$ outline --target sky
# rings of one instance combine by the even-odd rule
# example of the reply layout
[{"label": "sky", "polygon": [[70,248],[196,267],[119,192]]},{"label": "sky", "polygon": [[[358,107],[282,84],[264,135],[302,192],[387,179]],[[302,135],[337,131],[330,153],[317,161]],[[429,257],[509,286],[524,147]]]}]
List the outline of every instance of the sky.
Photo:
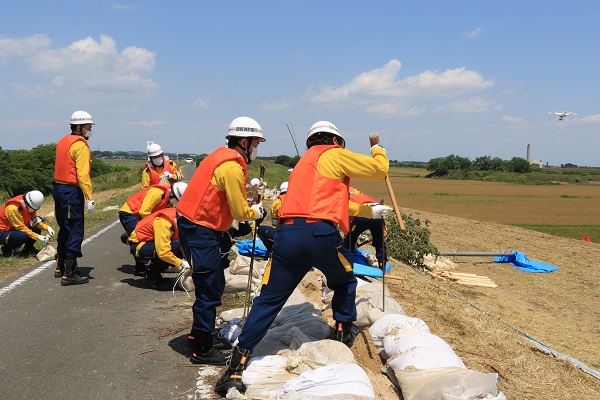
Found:
[{"label": "sky", "polygon": [[[337,125],[350,150],[369,155],[369,133],[377,132],[390,159],[402,161],[427,161],[452,154],[472,159],[485,155],[505,159],[527,156],[527,144],[531,146],[531,158],[553,166],[569,163],[600,168],[600,23],[600,2],[539,0],[403,1],[308,0],[220,1],[148,0],[122,3],[109,0],[62,0],[58,2],[21,0],[0,5],[0,147],[5,150],[30,149],[40,144],[55,143],[69,131],[69,118],[75,110],[86,110],[96,122],[89,143],[92,150],[145,151],[148,140],[158,142],[167,153],[207,154],[224,144],[229,123],[238,116],[252,117],[261,125],[266,141],[258,147],[258,156],[295,155],[294,135],[300,155],[306,150],[305,139],[311,124],[324,119]],[[568,111],[578,114],[558,123],[551,111]]]}]

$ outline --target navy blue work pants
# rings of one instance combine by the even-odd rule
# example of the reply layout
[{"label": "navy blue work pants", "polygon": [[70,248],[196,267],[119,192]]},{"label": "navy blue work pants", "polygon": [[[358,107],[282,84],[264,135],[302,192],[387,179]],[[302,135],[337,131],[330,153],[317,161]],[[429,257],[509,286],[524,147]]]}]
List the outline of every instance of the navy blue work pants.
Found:
[{"label": "navy blue work pants", "polygon": [[344,242],[344,246],[354,252],[356,249],[357,241],[361,233],[369,230],[372,237],[372,244],[376,251],[376,256],[377,260],[381,261],[383,256],[384,242],[384,236],[383,231],[384,227],[384,223],[383,219],[374,219],[362,217],[355,217],[351,220],[350,227],[350,233],[346,235]]},{"label": "navy blue work pants", "polygon": [[[150,263],[153,267],[152,269],[157,272],[164,272],[170,265],[157,256],[154,242],[146,242],[140,248],[138,243],[130,244],[130,251],[136,260],[143,260],[142,262],[147,265]],[[171,240],[171,250],[176,256],[181,257],[182,253],[180,244],[178,240]]]},{"label": "navy blue work pants", "polygon": [[[5,245],[7,249],[13,251],[19,248],[26,243],[31,246],[34,244],[35,240],[28,237],[26,233],[18,230],[12,230],[8,231],[0,232],[0,244]],[[38,234],[42,231],[38,230],[32,230]]]},{"label": "navy blue work pants", "polygon": [[257,230],[257,236],[260,238],[267,250],[267,257],[269,257],[271,253],[275,238],[276,228],[268,226],[259,226]]},{"label": "navy blue work pants", "polygon": [[259,296],[254,299],[252,307],[239,338],[239,346],[244,349],[253,350],[267,332],[275,318],[301,280],[312,267],[319,269],[326,277],[328,287],[334,291],[332,302],[333,318],[340,322],[351,322],[356,320],[356,308],[355,301],[357,281],[352,270],[354,255],[343,247],[343,241],[337,229],[329,222],[318,222],[308,223],[302,218],[293,218],[293,224],[283,224],[278,227],[272,255],[270,275],[267,283],[263,285]]},{"label": "navy blue work pants", "polygon": [[58,234],[57,255],[58,259],[63,260],[74,260],[82,255],[81,248],[84,236],[84,196],[81,188],[74,185],[62,184],[54,183],[53,190],[53,196],[55,203],[55,215],[59,228]]},{"label": "navy blue work pants", "polygon": [[224,291],[225,285],[224,271],[221,259],[221,244],[223,233],[196,224],[181,216],[178,220],[179,238],[185,257],[191,265],[193,272],[192,277],[195,287],[195,293],[196,299],[193,305],[193,329],[207,333],[215,332],[216,308],[221,305],[221,297]]}]

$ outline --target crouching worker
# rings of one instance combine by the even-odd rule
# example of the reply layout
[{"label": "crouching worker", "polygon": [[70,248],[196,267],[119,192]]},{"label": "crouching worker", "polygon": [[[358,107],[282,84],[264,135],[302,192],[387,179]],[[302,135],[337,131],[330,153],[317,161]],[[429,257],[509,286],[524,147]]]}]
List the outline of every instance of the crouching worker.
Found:
[{"label": "crouching worker", "polygon": [[376,260],[371,266],[383,269],[388,257],[384,261],[383,258],[385,253],[384,248],[384,218],[393,208],[379,204],[376,200],[364,193],[350,186],[350,201],[349,205],[350,223],[350,228],[349,232],[344,239],[344,247],[349,249],[354,253],[357,247],[357,242],[360,235],[369,229],[372,237],[372,244],[376,251]]},{"label": "crouching worker", "polygon": [[[190,267],[188,262],[184,259],[182,259],[183,255],[179,242],[179,231],[177,225],[177,210],[173,207],[169,207],[158,211],[150,215],[139,221],[134,230],[128,238],[131,254],[145,264],[145,277],[151,288],[158,290],[161,288],[162,280],[162,273],[171,266],[186,268]],[[180,199],[183,191],[174,190],[176,202]]]},{"label": "crouching worker", "polygon": [[272,226],[259,226],[257,229],[257,234],[263,243],[267,250],[267,257],[270,257],[275,238],[275,234],[278,223],[278,214],[280,209],[288,187],[288,183],[287,181],[280,184],[280,193],[278,197],[272,202],[271,209],[271,216]]},{"label": "crouching worker", "polygon": [[328,287],[334,291],[332,302],[335,338],[351,348],[359,329],[353,324],[357,317],[355,300],[357,280],[353,272],[353,253],[343,247],[343,240],[338,231],[337,226],[346,234],[348,233],[349,186],[351,177],[373,180],[384,180],[389,168],[389,162],[385,152],[376,139],[371,139],[371,156],[361,155],[345,149],[345,141],[336,127],[328,121],[319,121],[310,128],[306,143],[307,149],[290,175],[289,184],[285,199],[279,211],[279,221],[270,266],[264,272],[260,295],[254,299],[253,304],[238,340],[238,345],[233,349],[231,360],[226,371],[216,384],[215,391],[223,397],[232,386],[243,392],[242,374],[253,350],[263,338],[279,312],[302,279],[313,266],[319,269],[326,277]]},{"label": "crouching worker", "polygon": [[[35,248],[34,243],[38,240],[46,244],[55,233],[51,227],[44,223],[41,217],[35,215],[42,205],[44,200],[44,196],[40,191],[34,190],[22,195],[16,196],[7,201],[0,210],[0,243],[2,243],[1,249],[3,257],[10,257],[23,245],[23,249],[20,251],[19,256],[26,257],[37,254],[39,250]],[[46,230],[48,235],[41,235],[41,230]]]},{"label": "crouching worker", "polygon": [[[172,206],[177,201],[174,192],[184,193],[187,183],[183,182],[176,182],[173,186],[156,184],[147,187],[129,197],[126,202],[119,211],[119,219],[125,231],[120,240],[125,243],[135,228],[138,222],[149,215],[155,212]],[[145,265],[134,256],[135,260],[134,275],[141,276],[145,275]]]}]

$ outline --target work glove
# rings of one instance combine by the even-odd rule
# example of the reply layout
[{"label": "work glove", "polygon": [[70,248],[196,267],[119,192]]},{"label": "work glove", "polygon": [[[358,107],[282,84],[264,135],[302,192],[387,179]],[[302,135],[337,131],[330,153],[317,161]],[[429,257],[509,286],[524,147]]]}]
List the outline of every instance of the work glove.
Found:
[{"label": "work glove", "polygon": [[36,216],[36,217],[32,219],[29,223],[30,228],[35,228],[39,223],[43,222],[43,218],[39,217],[41,216]]},{"label": "work glove", "polygon": [[238,230],[239,230],[240,221],[239,223],[239,221],[234,219],[231,224],[230,227],[231,228],[237,231]]},{"label": "work glove", "polygon": [[255,222],[256,222],[256,226],[261,225],[259,224],[263,221],[267,214],[267,212],[262,205],[262,203],[260,203],[255,205],[251,206],[252,209],[256,211],[258,216]]},{"label": "work glove", "polygon": [[87,203],[87,212],[90,213],[94,212],[95,210],[95,201],[93,200],[88,200]]},{"label": "work glove", "polygon": [[48,234],[49,237],[53,237],[55,234],[55,232],[53,228],[49,226],[48,226],[47,230]]},{"label": "work glove", "polygon": [[38,237],[37,239],[43,242],[47,245],[50,239],[50,237],[46,235],[38,235]]},{"label": "work glove", "polygon": [[371,218],[374,219],[381,219],[385,217],[389,212],[393,210],[393,208],[388,206],[382,205],[376,205],[372,207],[372,214]]},{"label": "work glove", "polygon": [[180,266],[183,269],[190,269],[191,267],[189,263],[185,260],[182,260],[182,262]]},{"label": "work glove", "polygon": [[164,171],[163,174],[164,177],[168,179],[173,179],[174,175],[171,173],[167,171]]},{"label": "work glove", "polygon": [[263,196],[267,187],[267,183],[261,179],[260,178],[260,183],[258,184],[257,193],[259,196]]}]

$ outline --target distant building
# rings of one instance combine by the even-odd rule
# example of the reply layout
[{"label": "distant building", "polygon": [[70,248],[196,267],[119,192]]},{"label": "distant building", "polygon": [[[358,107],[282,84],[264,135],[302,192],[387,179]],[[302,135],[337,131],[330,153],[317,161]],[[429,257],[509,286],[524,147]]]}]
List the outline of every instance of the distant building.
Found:
[{"label": "distant building", "polygon": [[527,155],[526,159],[530,164],[535,165],[536,165],[540,168],[544,167],[543,166],[543,164],[542,160],[532,160],[530,157],[531,144],[527,144]]}]

